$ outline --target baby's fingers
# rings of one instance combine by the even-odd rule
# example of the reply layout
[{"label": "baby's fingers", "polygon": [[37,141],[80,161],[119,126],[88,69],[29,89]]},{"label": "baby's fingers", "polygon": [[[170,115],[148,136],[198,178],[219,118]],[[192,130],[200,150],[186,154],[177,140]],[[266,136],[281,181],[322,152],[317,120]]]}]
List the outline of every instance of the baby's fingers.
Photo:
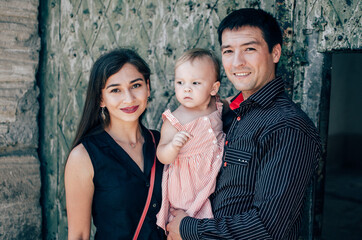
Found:
[{"label": "baby's fingers", "polygon": [[187,137],[187,141],[189,138],[192,138],[192,135],[189,133],[185,131],[181,131],[179,132],[178,133],[178,134],[183,136]]}]

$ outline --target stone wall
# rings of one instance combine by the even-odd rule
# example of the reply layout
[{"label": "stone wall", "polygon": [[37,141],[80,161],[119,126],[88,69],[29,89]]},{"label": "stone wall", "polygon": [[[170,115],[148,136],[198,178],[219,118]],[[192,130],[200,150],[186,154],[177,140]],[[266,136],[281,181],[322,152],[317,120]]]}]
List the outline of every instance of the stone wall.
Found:
[{"label": "stone wall", "polygon": [[[163,0],[124,1],[120,0],[54,0],[50,1],[28,0],[0,0],[0,239],[40,239],[42,226],[45,239],[66,239],[67,229],[63,178],[65,161],[83,105],[90,67],[99,55],[115,47],[124,46],[135,48],[149,63],[152,71],[152,99],[145,119],[150,127],[159,129],[161,124],[160,113],[167,107],[173,108],[176,103],[172,88],[174,60],[187,48],[202,47],[213,49],[218,55],[220,51],[217,41],[216,29],[221,19],[231,11],[243,7],[262,8],[272,13],[280,22],[284,34],[283,55],[278,70],[285,80],[288,93],[307,113],[319,128],[324,141],[328,124],[330,73],[330,52],[361,50],[361,1],[355,0],[342,1],[248,0],[243,1],[231,0],[176,0],[169,1]],[[323,208],[323,177],[324,161],[321,161],[315,188],[311,188],[307,207],[308,213],[302,239],[313,239],[312,233],[317,236],[321,226],[313,226],[313,221],[320,225],[322,213],[314,210]],[[226,97],[236,92],[223,74],[221,95]],[[40,31],[42,35],[42,55],[39,63],[38,8],[40,1]],[[39,166],[38,151],[41,159],[43,176],[41,183]],[[35,79],[38,63],[41,67],[38,76],[39,92]],[[42,186],[43,222],[39,201]],[[39,105],[37,101],[38,94],[42,108],[37,119]],[[38,142],[39,128],[41,134]]]},{"label": "stone wall", "polygon": [[40,203],[40,190],[41,186],[40,173],[40,164],[37,153],[38,143],[38,128],[37,117],[39,106],[37,98],[39,93],[36,83],[36,73],[39,60],[40,39],[38,33],[38,0],[23,1],[19,0],[0,0],[0,120],[0,239],[41,239],[41,227],[42,219]]},{"label": "stone wall", "polygon": [[[152,98],[145,118],[149,127],[159,129],[162,121],[160,115],[165,108],[173,108],[176,103],[173,91],[173,68],[175,60],[184,50],[195,47],[202,47],[214,50],[220,57],[220,50],[217,40],[216,30],[220,20],[233,10],[243,7],[261,8],[273,14],[280,22],[284,37],[283,52],[277,72],[284,78],[288,92],[295,102],[305,110],[320,131],[325,143],[326,132],[328,124],[330,71],[330,52],[340,50],[348,51],[361,49],[360,37],[361,33],[361,1],[356,0],[340,1],[335,0],[325,1],[308,0],[304,1],[288,0],[212,0],[204,1],[174,0],[170,1],[162,0],[107,0],[103,1],[81,0],[55,0],[42,2],[41,10],[42,50],[42,66],[39,80],[41,92],[40,97],[42,106],[41,117],[40,155],[43,162],[44,216],[45,235],[47,239],[65,239],[67,227],[63,178],[65,161],[81,114],[91,65],[100,54],[119,46],[133,47],[151,66]],[[323,205],[323,181],[324,161],[321,161],[316,186],[310,188],[306,209],[307,213],[304,222],[301,239],[310,239],[319,234]],[[221,96],[230,96],[236,92],[223,74]]]}]

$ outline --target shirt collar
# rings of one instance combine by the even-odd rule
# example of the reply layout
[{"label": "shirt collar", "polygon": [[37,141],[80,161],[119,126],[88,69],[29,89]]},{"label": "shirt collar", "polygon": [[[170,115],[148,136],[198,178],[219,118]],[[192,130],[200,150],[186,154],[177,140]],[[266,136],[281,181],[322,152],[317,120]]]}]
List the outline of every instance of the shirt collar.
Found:
[{"label": "shirt collar", "polygon": [[237,109],[244,100],[242,93],[240,92],[237,96],[232,99],[230,104],[229,105],[230,109],[233,110]]},{"label": "shirt collar", "polygon": [[[281,92],[284,92],[284,82],[281,77],[278,77],[269,82],[259,90],[250,96],[247,100],[249,102],[255,102],[259,104],[260,106],[265,107],[272,103],[276,95],[277,95]],[[230,107],[233,111],[234,110],[240,107],[240,105],[244,100],[241,91],[238,95],[231,100]]]}]

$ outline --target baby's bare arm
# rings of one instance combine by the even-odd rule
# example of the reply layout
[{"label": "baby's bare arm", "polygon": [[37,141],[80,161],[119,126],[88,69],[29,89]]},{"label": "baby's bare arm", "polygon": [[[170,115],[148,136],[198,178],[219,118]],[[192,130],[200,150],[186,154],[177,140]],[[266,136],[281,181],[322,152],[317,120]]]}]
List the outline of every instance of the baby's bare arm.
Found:
[{"label": "baby's bare arm", "polygon": [[160,161],[164,164],[170,164],[174,162],[180,150],[185,144],[191,136],[190,134],[185,131],[180,131],[180,132],[167,120],[165,120],[162,126],[161,131],[161,138],[159,144],[157,148],[157,156]]}]

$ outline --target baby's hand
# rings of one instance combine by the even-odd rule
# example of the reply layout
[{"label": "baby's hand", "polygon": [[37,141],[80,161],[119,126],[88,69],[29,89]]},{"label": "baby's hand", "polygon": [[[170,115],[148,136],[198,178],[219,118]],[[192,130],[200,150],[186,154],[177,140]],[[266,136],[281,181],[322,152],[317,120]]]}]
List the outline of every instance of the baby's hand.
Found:
[{"label": "baby's hand", "polygon": [[175,148],[179,149],[183,147],[186,143],[192,136],[191,134],[185,131],[180,131],[173,137],[172,144]]}]

